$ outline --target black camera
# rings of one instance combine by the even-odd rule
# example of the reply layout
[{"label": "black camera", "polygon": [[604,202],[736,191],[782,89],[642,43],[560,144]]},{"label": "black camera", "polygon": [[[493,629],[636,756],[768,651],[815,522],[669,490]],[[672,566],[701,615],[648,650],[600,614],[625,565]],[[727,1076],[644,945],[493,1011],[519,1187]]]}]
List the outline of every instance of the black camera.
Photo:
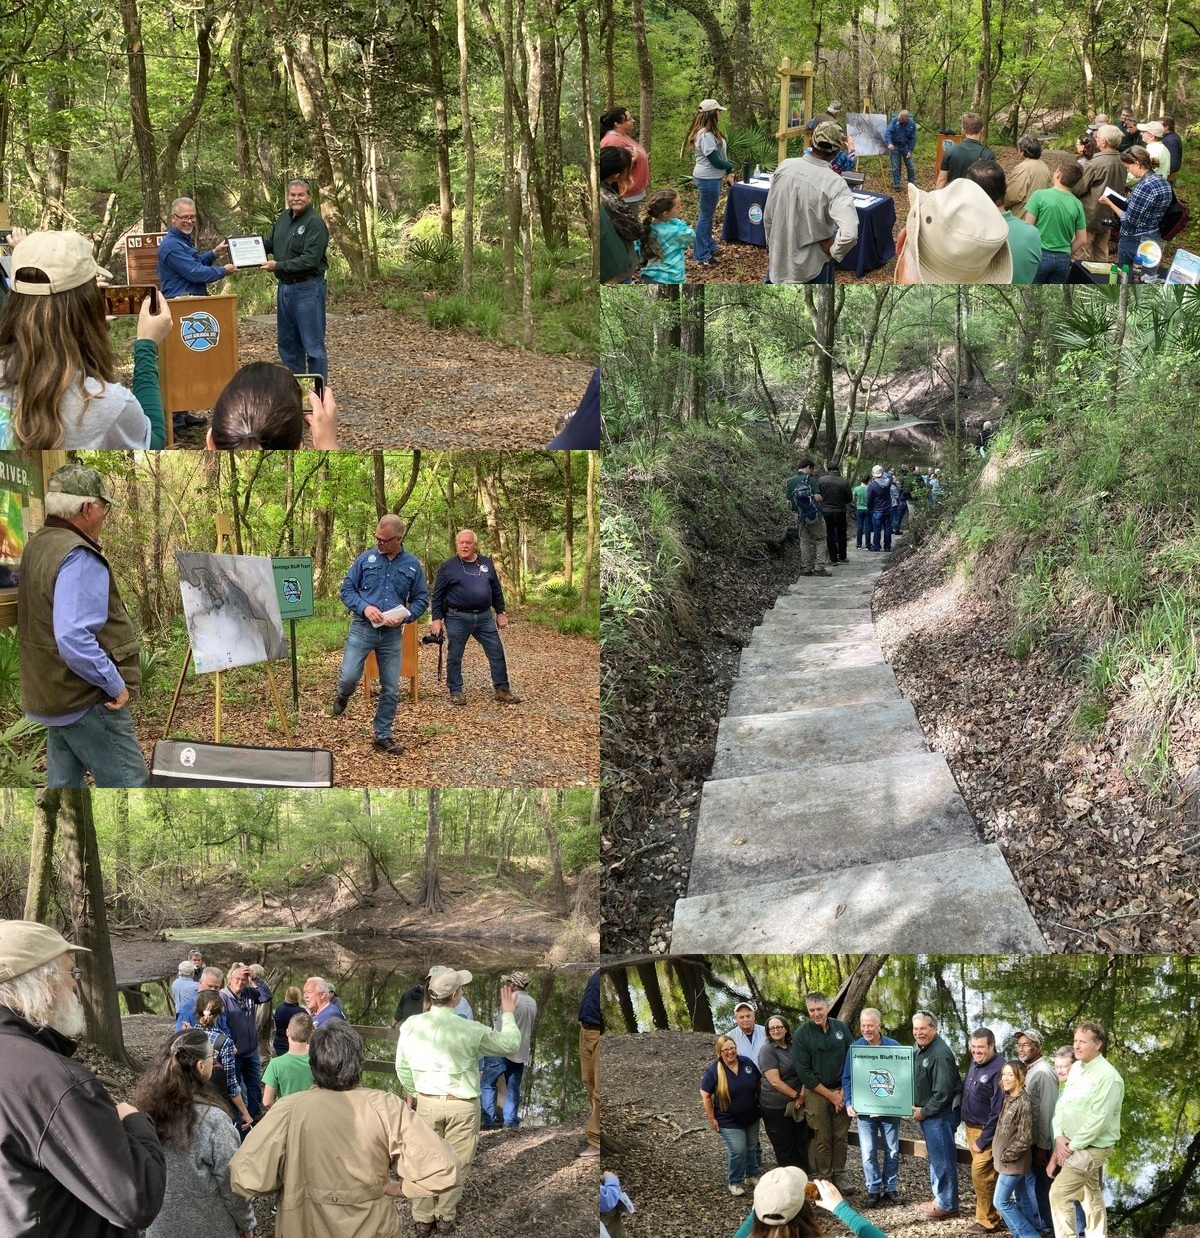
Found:
[{"label": "black camera", "polygon": [[439,632],[438,634],[428,633],[421,638],[421,644],[442,645],[445,639],[444,633]]}]

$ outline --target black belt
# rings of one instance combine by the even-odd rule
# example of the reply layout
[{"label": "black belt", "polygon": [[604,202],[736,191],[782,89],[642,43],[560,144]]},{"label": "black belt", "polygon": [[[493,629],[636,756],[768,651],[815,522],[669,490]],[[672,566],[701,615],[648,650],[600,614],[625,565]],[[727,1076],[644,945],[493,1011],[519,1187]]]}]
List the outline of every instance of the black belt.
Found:
[{"label": "black belt", "polygon": [[472,614],[487,613],[491,610],[491,607],[465,608],[461,607],[447,606],[446,609],[457,613],[468,613]]},{"label": "black belt", "polygon": [[322,279],[324,275],[317,274],[290,279],[282,276],[278,277],[280,283],[285,284],[290,286],[302,283],[314,279]]},{"label": "black belt", "polygon": [[600,1024],[586,1022],[581,1020],[580,1022],[582,1027],[588,1030],[602,1031],[602,1028]]}]

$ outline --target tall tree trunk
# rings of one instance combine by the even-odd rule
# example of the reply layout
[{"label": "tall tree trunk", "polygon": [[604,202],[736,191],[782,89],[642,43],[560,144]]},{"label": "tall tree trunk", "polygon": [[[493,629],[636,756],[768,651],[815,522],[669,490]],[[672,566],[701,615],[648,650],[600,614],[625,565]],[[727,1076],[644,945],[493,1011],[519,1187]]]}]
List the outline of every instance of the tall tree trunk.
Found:
[{"label": "tall tree trunk", "polygon": [[649,155],[651,150],[654,91],[654,69],[647,42],[644,6],[644,0],[632,0],[633,33],[638,65],[639,90],[638,130],[640,143]]},{"label": "tall tree trunk", "polygon": [[556,911],[560,918],[565,918],[570,910],[563,873],[560,843],[557,826],[553,819],[553,811],[550,791],[542,788],[538,794],[544,835],[546,839],[551,865],[551,876],[555,900]]},{"label": "tall tree trunk", "polygon": [[369,787],[362,787],[363,812],[367,836],[366,855],[366,872],[368,887],[373,892],[377,890],[379,885],[378,868],[375,855],[372,835],[374,827],[372,817],[372,807],[371,792]]},{"label": "tall tree trunk", "polygon": [[432,786],[428,792],[428,811],[423,876],[416,900],[428,913],[440,913],[444,911],[444,902],[440,887],[439,869],[440,789]]},{"label": "tall tree trunk", "polygon": [[[464,296],[470,296],[473,286],[474,210],[475,186],[475,147],[469,102],[468,81],[467,0],[457,0],[457,37],[459,53],[459,99],[464,167],[464,199],[462,241],[463,253],[461,273],[461,289]],[[588,153],[591,160],[590,143]]]},{"label": "tall tree trunk", "polygon": [[572,584],[574,576],[574,486],[572,452],[568,450],[561,453],[563,458],[564,471],[563,576],[567,584]]},{"label": "tall tree trunk", "polygon": [[681,332],[682,390],[679,405],[679,417],[682,422],[706,421],[705,311],[705,286],[701,284],[686,284],[682,291],[680,324]]},{"label": "tall tree trunk", "polygon": [[46,89],[48,144],[43,193],[43,206],[40,224],[40,230],[61,230],[66,220],[65,199],[68,181],[68,169],[72,140],[72,119],[73,85],[66,69],[67,49],[63,47],[57,50],[50,61],[55,67]]},{"label": "tall tree trunk", "polygon": [[54,849],[61,790],[41,787],[34,795],[35,811],[30,848],[30,862],[23,916],[25,920],[48,923],[54,878]]},{"label": "tall tree trunk", "polygon": [[161,152],[159,182],[168,197],[176,196],[179,188],[177,166],[179,153],[200,117],[214,67],[214,52],[219,48],[231,18],[228,14],[220,21],[207,3],[205,9],[194,16],[197,52],[197,69],[191,97],[168,135]]},{"label": "tall tree trunk", "polygon": [[669,1030],[669,1020],[659,981],[656,965],[652,962],[636,963],[636,969],[651,1015],[653,1025],[656,1030]]},{"label": "tall tree trunk", "polygon": [[129,95],[134,141],[138,154],[142,208],[142,226],[144,231],[156,231],[162,222],[162,209],[157,154],[148,100],[145,54],[137,0],[117,0],[124,30],[128,67]]},{"label": "tall tree trunk", "polygon": [[[595,126],[592,102],[590,76],[591,72],[588,37],[587,16],[590,7],[587,0],[580,0],[577,12],[581,67],[581,81],[584,109],[584,131],[588,218],[588,229],[592,242],[592,277],[599,279],[599,240],[600,214],[598,172],[595,151]],[[611,0],[604,0],[608,7],[611,21]],[[608,66],[610,74],[612,68],[610,59]]]},{"label": "tall tree trunk", "polygon": [[441,49],[441,7],[438,0],[425,0],[423,14],[429,49],[435,120],[435,145],[438,173],[440,208],[440,234],[448,239],[453,237],[453,219],[447,111]]}]

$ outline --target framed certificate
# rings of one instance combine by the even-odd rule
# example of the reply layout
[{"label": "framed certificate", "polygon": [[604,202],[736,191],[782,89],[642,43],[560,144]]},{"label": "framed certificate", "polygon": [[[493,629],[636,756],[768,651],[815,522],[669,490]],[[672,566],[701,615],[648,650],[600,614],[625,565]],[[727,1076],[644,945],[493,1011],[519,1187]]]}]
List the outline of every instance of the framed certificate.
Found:
[{"label": "framed certificate", "polygon": [[261,236],[248,236],[246,237],[229,237],[228,242],[230,249],[230,259],[234,266],[240,268],[246,267],[259,266],[267,261],[267,257],[263,240]]}]

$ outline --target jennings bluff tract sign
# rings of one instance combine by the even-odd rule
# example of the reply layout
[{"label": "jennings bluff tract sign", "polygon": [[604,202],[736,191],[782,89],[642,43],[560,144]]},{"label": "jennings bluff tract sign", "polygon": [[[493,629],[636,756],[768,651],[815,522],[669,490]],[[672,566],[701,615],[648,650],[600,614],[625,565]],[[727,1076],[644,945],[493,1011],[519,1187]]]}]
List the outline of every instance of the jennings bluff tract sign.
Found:
[{"label": "jennings bluff tract sign", "polygon": [[851,1095],[853,1107],[858,1114],[866,1116],[896,1116],[911,1117],[913,1106],[913,1049],[908,1046],[863,1046],[852,1045],[850,1049],[851,1059]]}]

